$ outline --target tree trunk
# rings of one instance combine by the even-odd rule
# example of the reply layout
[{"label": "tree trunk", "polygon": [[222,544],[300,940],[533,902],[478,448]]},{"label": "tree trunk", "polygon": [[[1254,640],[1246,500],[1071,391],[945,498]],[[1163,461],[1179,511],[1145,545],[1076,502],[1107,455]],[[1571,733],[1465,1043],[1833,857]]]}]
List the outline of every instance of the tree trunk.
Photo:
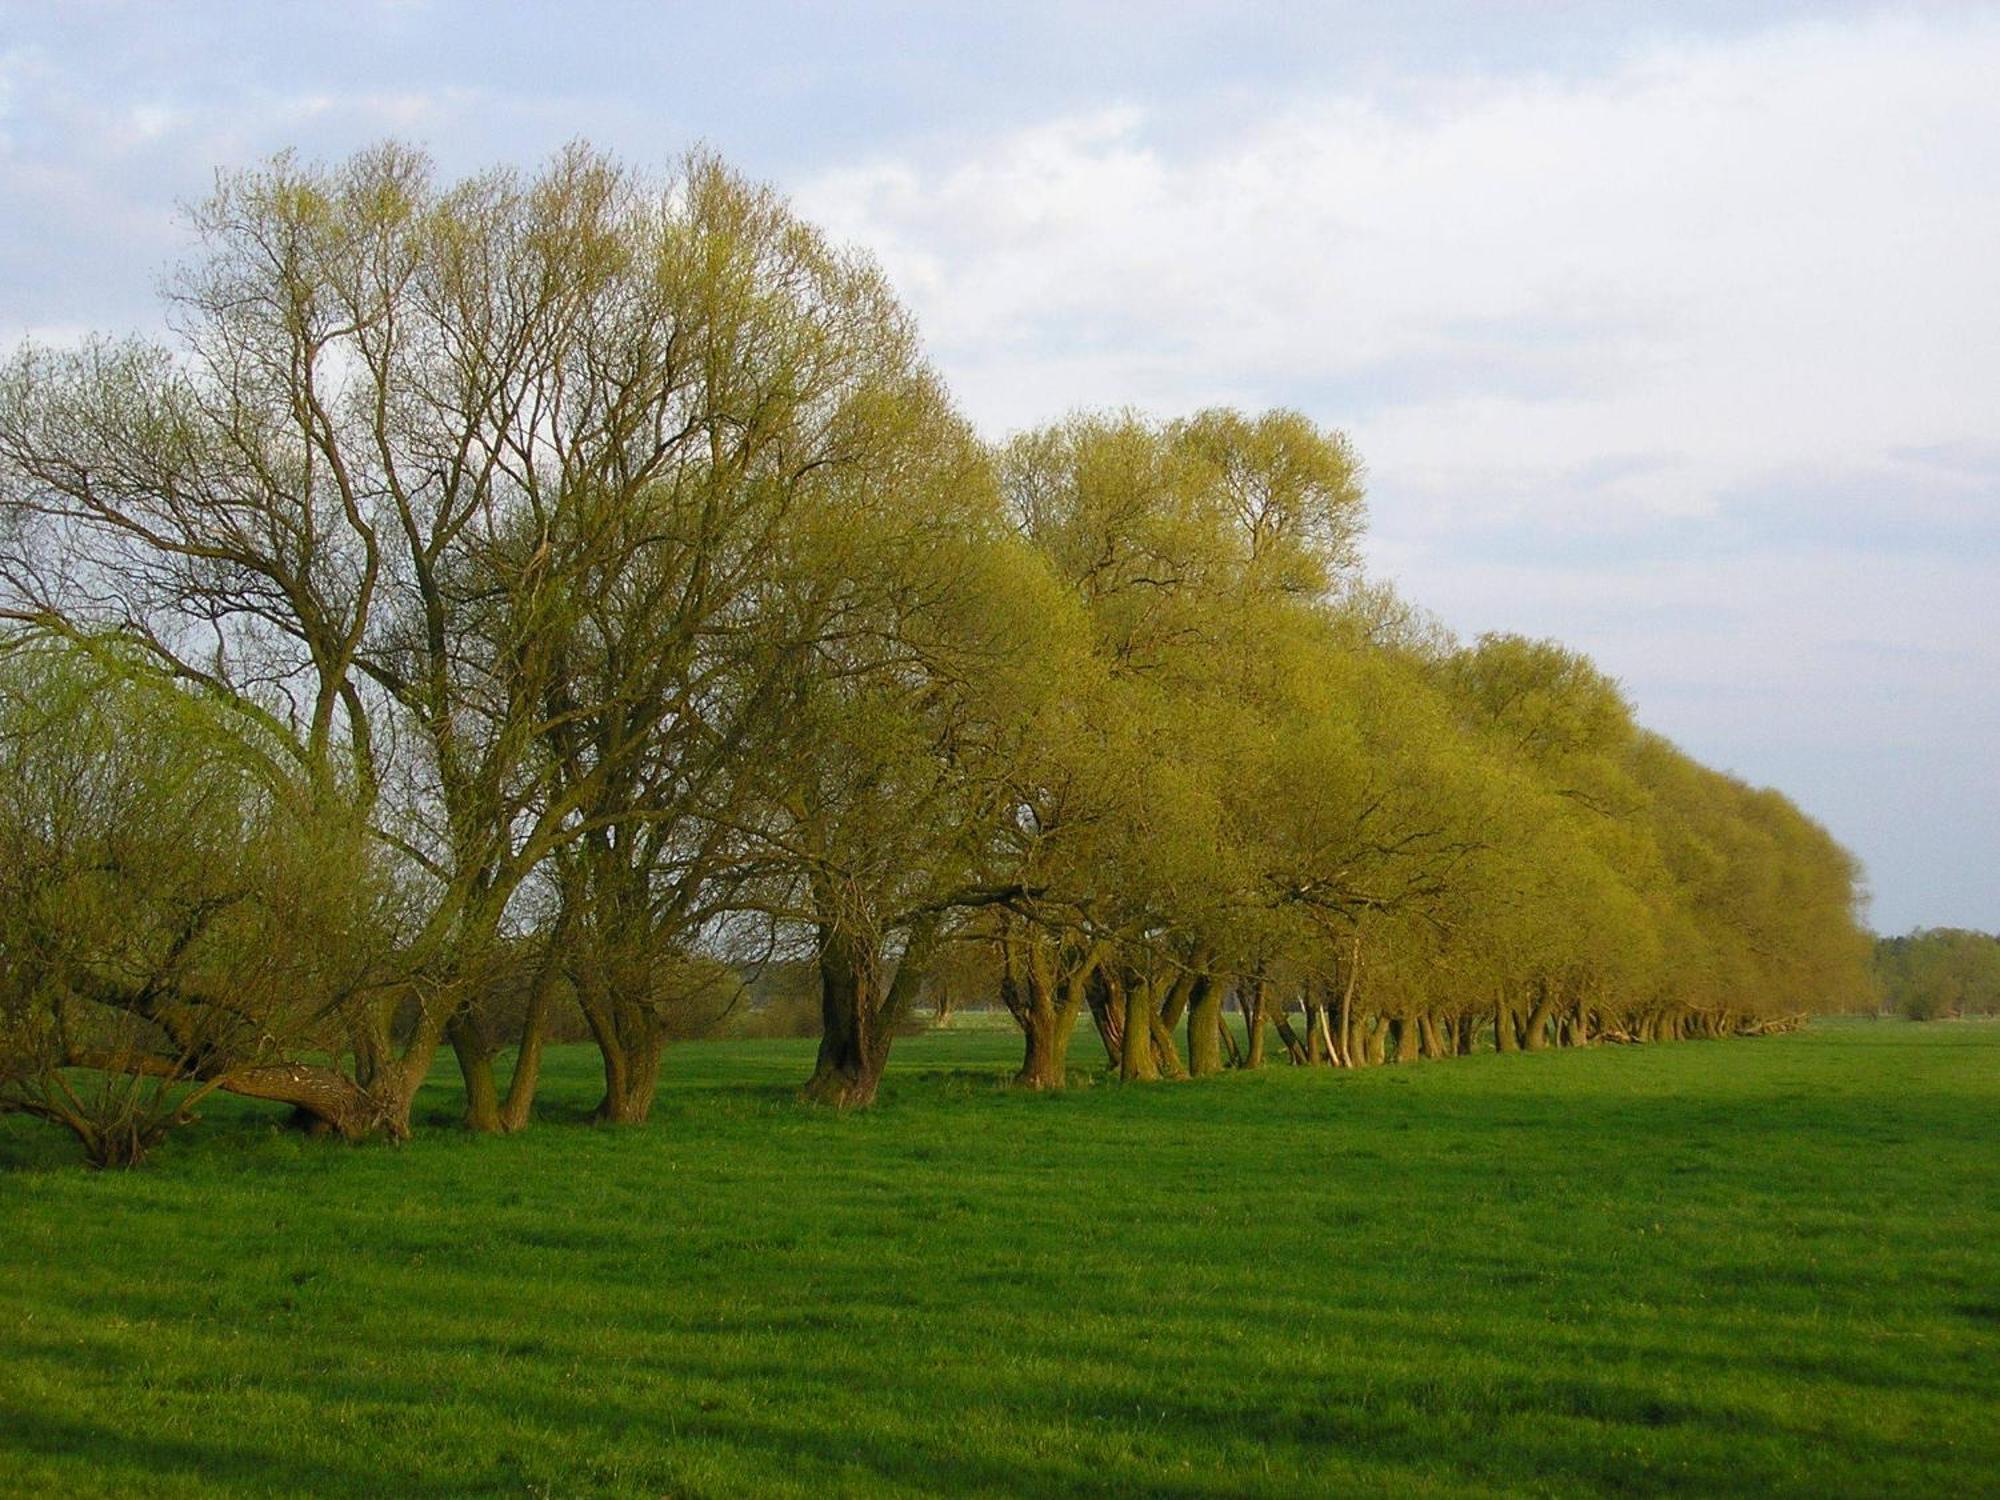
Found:
[{"label": "tree trunk", "polygon": [[1335,1051],[1337,1060],[1342,1067],[1352,1068],[1356,1065],[1353,1024],[1353,1003],[1359,973],[1361,950],[1361,938],[1358,929],[1353,937],[1345,982],[1341,991],[1338,1033]]},{"label": "tree trunk", "polygon": [[1057,1090],[1066,1086],[1066,1062],[1069,1039],[1075,1016],[1070,1017],[1071,1026],[1062,1026],[1058,1013],[1052,1007],[1032,1014],[1024,1024],[1026,1041],[1024,1060],[1013,1081],[1019,1086],[1037,1090]]},{"label": "tree trunk", "polygon": [[525,1129],[531,1119],[534,1099],[538,1086],[546,1029],[546,1005],[538,1012],[532,999],[529,1016],[525,1022],[514,1066],[500,1111],[500,1130],[511,1134]]},{"label": "tree trunk", "polygon": [[1148,1022],[1152,1037],[1153,1051],[1161,1076],[1175,1080],[1186,1080],[1189,1076],[1188,1068],[1181,1057],[1170,1022],[1157,1010],[1149,1010]]},{"label": "tree trunk", "polygon": [[1222,1071],[1222,1039],[1224,990],[1204,974],[1196,982],[1187,1010],[1187,1065],[1189,1073],[1195,1077],[1209,1076]]},{"label": "tree trunk", "polygon": [[841,1108],[865,1107],[874,1101],[888,1048],[877,1034],[878,1008],[873,994],[875,961],[848,939],[823,931],[819,966],[822,992],[822,1036],[813,1072],[803,1089],[808,1100]]},{"label": "tree trunk", "polygon": [[462,1074],[465,1092],[464,1127],[477,1132],[498,1132],[501,1128],[500,1107],[493,1066],[493,1053],[474,1017],[462,1012],[448,1026],[448,1035]]},{"label": "tree trunk", "polygon": [[664,1039],[652,1025],[642,1022],[627,1039],[616,1045],[602,1048],[605,1074],[605,1093],[591,1116],[595,1123],[628,1125],[646,1124],[657,1093],[664,1052]]},{"label": "tree trunk", "polygon": [[1511,1053],[1520,1051],[1512,1008],[1504,1001],[1496,1003],[1494,1023],[1496,1052]]},{"label": "tree trunk", "polygon": [[1422,1058],[1437,1060],[1449,1055],[1446,1047],[1441,1040],[1436,1022],[1427,1012],[1417,1018],[1418,1031]]},{"label": "tree trunk", "polygon": [[[1020,1086],[1041,1091],[1065,1088],[1067,1052],[1092,975],[1081,966],[1059,979],[1055,966],[1038,940],[1032,937],[1017,945],[1011,941],[1003,947],[1002,997],[1025,1033],[1024,1061],[1013,1082]],[[1094,966],[1094,958],[1085,962]]]},{"label": "tree trunk", "polygon": [[1265,980],[1260,975],[1252,980],[1243,998],[1246,1039],[1245,1067],[1252,1069],[1262,1068],[1265,1062],[1268,1023],[1265,1010],[1268,991]]},{"label": "tree trunk", "polygon": [[1371,1018],[1364,1030],[1364,1053],[1369,1064],[1379,1066],[1385,1062],[1385,1049],[1387,1030],[1383,1017],[1378,1015]]},{"label": "tree trunk", "polygon": [[1096,1030],[1105,1049],[1107,1064],[1114,1069],[1121,1067],[1123,1054],[1123,1030],[1122,1007],[1116,998],[1112,980],[1101,966],[1088,977],[1087,1002]]},{"label": "tree trunk", "polygon": [[1401,1018],[1391,1022],[1394,1045],[1394,1061],[1399,1064],[1416,1062],[1420,1057],[1419,1030],[1415,1021],[1408,1018]]},{"label": "tree trunk", "polygon": [[1122,1005],[1121,1026],[1123,1046],[1120,1061],[1120,1078],[1126,1082],[1158,1080],[1160,1074],[1159,1064],[1154,1052],[1152,1023],[1155,1016],[1148,985],[1133,974],[1122,981]]},{"label": "tree trunk", "polygon": [[1548,1025],[1553,1013],[1553,1002],[1549,986],[1545,982],[1537,987],[1535,1003],[1524,1025],[1521,1039],[1523,1050],[1532,1052],[1544,1050],[1547,1044]]},{"label": "tree trunk", "polygon": [[1225,1008],[1219,1019],[1218,1032],[1222,1046],[1224,1066],[1231,1069],[1240,1069],[1244,1066],[1245,1056],[1243,1047],[1236,1035]]},{"label": "tree trunk", "polygon": [[645,980],[619,965],[606,972],[590,965],[575,976],[576,998],[600,1052],[605,1085],[603,1094],[592,1114],[593,1123],[640,1124],[650,1115],[665,1043],[657,1018],[646,1005],[631,998],[645,991]]},{"label": "tree trunk", "polygon": [[1322,1043],[1329,1062],[1334,1066],[1344,1068],[1349,1065],[1339,1046],[1332,1029],[1332,1011],[1329,1005],[1323,1005],[1318,1012],[1317,1021],[1320,1031]]},{"label": "tree trunk", "polygon": [[808,1100],[841,1108],[862,1108],[874,1103],[896,1027],[916,1002],[936,934],[938,918],[913,923],[893,978],[885,987],[881,982],[882,959],[879,948],[822,927],[820,956],[823,1032],[815,1067],[802,1092]]},{"label": "tree trunk", "polygon": [[1281,1003],[1270,1010],[1272,1022],[1287,1050],[1288,1056],[1294,1065],[1307,1065],[1310,1059],[1308,1050],[1297,1034],[1290,1021],[1286,1004]]},{"label": "tree trunk", "polygon": [[565,907],[550,933],[531,985],[512,1074],[500,1110],[500,1128],[507,1133],[517,1132],[529,1125],[538,1084],[549,1015],[561,970],[562,952],[569,930],[568,911]]}]

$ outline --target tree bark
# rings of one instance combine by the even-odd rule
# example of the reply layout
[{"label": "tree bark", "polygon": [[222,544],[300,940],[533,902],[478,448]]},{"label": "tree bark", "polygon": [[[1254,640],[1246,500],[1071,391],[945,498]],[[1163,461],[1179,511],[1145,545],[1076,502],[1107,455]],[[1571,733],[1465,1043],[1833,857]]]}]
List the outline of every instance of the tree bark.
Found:
[{"label": "tree bark", "polygon": [[562,948],[568,933],[568,912],[566,907],[550,934],[530,988],[515,1063],[500,1111],[500,1128],[507,1133],[519,1132],[530,1123],[542,1061],[548,1021],[561,968]]},{"label": "tree bark", "polygon": [[877,960],[844,936],[823,932],[819,964],[822,1006],[822,1035],[813,1072],[803,1089],[806,1099],[843,1108],[868,1106],[875,1098],[888,1049],[877,1035],[878,1007],[874,993]]},{"label": "tree bark", "polygon": [[1244,1066],[1251,1069],[1261,1068],[1265,1065],[1268,1020],[1266,1015],[1267,985],[1260,973],[1251,982],[1244,992],[1242,1001],[1246,1032]]},{"label": "tree bark", "polygon": [[498,1132],[501,1128],[500,1106],[493,1066],[493,1054],[473,1017],[462,1012],[448,1027],[448,1035],[460,1068],[465,1091],[464,1127],[477,1132]]},{"label": "tree bark", "polygon": [[499,1109],[500,1128],[503,1132],[512,1133],[525,1129],[531,1119],[534,1098],[538,1087],[546,1030],[548,993],[539,982],[531,997],[507,1091]]},{"label": "tree bark", "polygon": [[906,938],[904,955],[888,985],[881,983],[882,960],[879,948],[823,927],[820,959],[823,1031],[814,1071],[802,1090],[808,1100],[841,1108],[862,1108],[874,1103],[896,1028],[912,1006],[920,988],[938,923],[934,918],[913,925]]},{"label": "tree bark", "polygon": [[1390,1022],[1391,1034],[1394,1045],[1394,1061],[1399,1064],[1416,1062],[1420,1055],[1418,1027],[1414,1020],[1407,1018],[1398,1018]]},{"label": "tree bark", "polygon": [[1062,1026],[1056,1013],[1051,1010],[1031,1017],[1025,1028],[1025,1045],[1024,1060],[1013,1081],[1020,1087],[1045,1091],[1063,1089],[1066,1085],[1066,1063],[1070,1029]]},{"label": "tree bark", "polygon": [[1436,1022],[1428,1012],[1418,1015],[1417,1024],[1422,1057],[1435,1060],[1447,1057],[1449,1053],[1441,1039]]},{"label": "tree bark", "polygon": [[1358,930],[1353,937],[1345,982],[1341,991],[1338,1032],[1335,1049],[1337,1060],[1341,1066],[1351,1068],[1355,1066],[1353,1023],[1353,1003],[1360,967],[1361,940]]},{"label": "tree bark", "polygon": [[1136,975],[1129,975],[1120,982],[1122,1051],[1120,1061],[1120,1080],[1129,1082],[1158,1080],[1161,1068],[1154,1052],[1153,1022],[1156,1017],[1148,985]]},{"label": "tree bark", "polygon": [[1377,1015],[1371,1018],[1364,1030],[1363,1050],[1369,1065],[1381,1066],[1385,1061],[1385,1049],[1387,1030],[1383,1016]]},{"label": "tree bark", "polygon": [[168,1061],[142,1054],[101,1052],[89,1049],[73,1049],[64,1055],[63,1066],[114,1073],[136,1073],[201,1083],[221,1091],[293,1106],[292,1124],[312,1135],[333,1135],[359,1141],[380,1130],[393,1135],[408,1135],[408,1098],[401,1099],[400,1112],[394,1094],[382,1102],[335,1069],[289,1063],[271,1064],[231,1069],[207,1078],[189,1075]]},{"label": "tree bark", "polygon": [[1307,1065],[1310,1061],[1309,1051],[1293,1027],[1285,1004],[1281,1003],[1271,1008],[1271,1019],[1292,1063],[1301,1066]]},{"label": "tree bark", "polygon": [[1218,1033],[1222,1046],[1224,1066],[1231,1069],[1243,1068],[1245,1057],[1243,1047],[1236,1035],[1234,1027],[1229,1022],[1225,1003],[1219,1018]]},{"label": "tree bark", "polygon": [[591,1116],[595,1123],[626,1125],[646,1124],[656,1097],[664,1052],[664,1039],[649,1027],[623,1044],[602,1048],[605,1074],[605,1093]]},{"label": "tree bark", "polygon": [[1523,1026],[1521,1041],[1523,1050],[1533,1052],[1544,1050],[1547,1046],[1549,1022],[1553,1013],[1553,1002],[1550,987],[1544,982],[1537,986],[1535,1003]]},{"label": "tree bark", "polygon": [[1043,940],[1032,936],[1025,939],[1008,938],[1003,943],[1002,998],[1025,1034],[1024,1060],[1013,1081],[1019,1086],[1041,1091],[1066,1087],[1068,1049],[1095,972],[1096,954],[1089,954],[1066,974],[1059,974],[1055,962]]},{"label": "tree bark", "polygon": [[1181,1056],[1171,1025],[1165,1016],[1154,1010],[1148,1015],[1148,1023],[1152,1034],[1153,1052],[1162,1077],[1175,1080],[1186,1080],[1189,1076],[1189,1071]]},{"label": "tree bark", "polygon": [[1196,982],[1187,1010],[1187,1065],[1189,1073],[1195,1077],[1210,1076],[1223,1070],[1222,1039],[1224,990],[1207,975],[1202,975]]},{"label": "tree bark", "polygon": [[1096,1029],[1105,1049],[1107,1065],[1115,1069],[1120,1068],[1123,1055],[1123,1032],[1122,1003],[1116,997],[1113,981],[1101,964],[1089,977],[1086,992],[1087,1003]]}]

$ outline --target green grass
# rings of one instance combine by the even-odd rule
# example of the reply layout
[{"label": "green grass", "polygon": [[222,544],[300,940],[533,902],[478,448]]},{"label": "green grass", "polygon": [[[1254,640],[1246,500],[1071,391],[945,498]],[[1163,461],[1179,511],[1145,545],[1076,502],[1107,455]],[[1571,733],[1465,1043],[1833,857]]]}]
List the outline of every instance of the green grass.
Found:
[{"label": "green grass", "polygon": [[[1021,1097],[996,1086],[1016,1055],[1012,1037],[968,1028],[904,1042],[877,1110],[842,1118],[795,1104],[809,1043],[688,1045],[673,1054],[655,1123],[629,1132],[552,1122],[511,1140],[429,1130],[403,1149],[305,1143],[227,1105],[137,1173],[91,1174],[60,1165],[55,1137],[23,1121],[0,1122],[0,1493],[74,1495],[1397,1494],[1967,1495],[2000,1491],[2000,1027],[1841,1024],[1786,1038],[1456,1060],[1339,1077],[1280,1069],[1205,1083]],[[591,1053],[564,1048],[547,1079],[549,1114],[576,1119],[594,1099]],[[427,1110],[448,1120],[456,1102],[442,1079]]]}]

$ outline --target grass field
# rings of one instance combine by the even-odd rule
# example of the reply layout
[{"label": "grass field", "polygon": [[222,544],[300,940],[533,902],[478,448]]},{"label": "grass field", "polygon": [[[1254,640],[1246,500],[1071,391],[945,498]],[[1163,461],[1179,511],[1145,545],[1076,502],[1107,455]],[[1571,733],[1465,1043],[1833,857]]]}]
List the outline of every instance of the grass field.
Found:
[{"label": "grass field", "polygon": [[[0,1121],[0,1493],[30,1495],[1396,1494],[1976,1495],[2000,1493],[2000,1026],[1848,1023],[1772,1039],[1475,1058],[1336,1076],[1279,1069],[1191,1086],[1097,1087],[1032,1098],[997,1087],[1018,1052],[1011,1034],[955,1031],[902,1042],[878,1109],[840,1118],[793,1103],[810,1043],[688,1045],[673,1054],[654,1124],[624,1132],[556,1122],[509,1140],[429,1130],[405,1148],[311,1145],[227,1104],[138,1173],[97,1176],[62,1165],[54,1135]],[[594,1102],[593,1053],[566,1048],[552,1062],[547,1113],[575,1120]],[[450,1119],[456,1098],[442,1075],[429,1111]]]}]

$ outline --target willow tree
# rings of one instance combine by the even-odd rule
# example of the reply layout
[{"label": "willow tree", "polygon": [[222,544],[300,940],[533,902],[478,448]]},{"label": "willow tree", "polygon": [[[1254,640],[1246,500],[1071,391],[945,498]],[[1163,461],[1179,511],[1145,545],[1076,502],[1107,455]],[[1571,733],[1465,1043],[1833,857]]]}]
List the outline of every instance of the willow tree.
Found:
[{"label": "willow tree", "polygon": [[576,152],[531,184],[501,173],[440,190],[420,154],[384,146],[328,170],[280,157],[261,169],[228,175],[194,216],[202,253],[171,282],[172,345],[97,343],[67,355],[27,349],[0,375],[0,501],[19,525],[5,561],[6,612],[38,631],[111,636],[258,725],[319,803],[374,826],[423,891],[426,915],[404,950],[410,981],[401,995],[348,1009],[340,1063],[300,1066],[301,1104],[346,1133],[408,1131],[410,1101],[491,956],[508,903],[566,816],[537,795],[530,761],[541,704],[532,639],[494,641],[477,627],[499,592],[533,593],[539,582],[532,556],[510,567],[505,555],[530,518],[552,506],[552,455],[603,415],[553,401],[566,375],[583,370],[591,292],[608,271],[603,173]]},{"label": "willow tree", "polygon": [[1658,736],[1641,733],[1631,755],[1633,774],[1647,795],[1647,813],[1666,869],[1665,920],[1674,931],[1667,980],[1651,1004],[1635,1011],[1633,1030],[1642,1038],[1724,1033],[1788,1023],[1813,1012],[1854,1008],[1869,996],[1868,945],[1857,920],[1858,868],[1852,856],[1786,799],[1700,765]]},{"label": "willow tree", "polygon": [[[1318,936],[1318,956],[1301,967],[1326,976],[1322,992],[1301,994],[1309,1030],[1322,1033],[1307,1055],[1350,1066],[1374,1059],[1403,1002],[1372,1004],[1369,975],[1390,945],[1406,942],[1413,925],[1448,922],[1452,897],[1493,842],[1508,788],[1431,683],[1420,661],[1367,643],[1335,619],[1322,628],[1316,650],[1298,655],[1290,695],[1289,729],[1272,744],[1263,773],[1279,820],[1267,838],[1262,879],[1269,900],[1293,908]],[[1383,973],[1408,972],[1399,957]]]},{"label": "willow tree", "polygon": [[1099,815],[1123,832],[1093,874],[1088,923],[1096,944],[1067,943],[1102,967],[1100,1026],[1123,1077],[1142,1078],[1184,1070],[1172,1032],[1185,1019],[1191,1060],[1200,1072],[1220,1066],[1222,1007],[1237,955],[1224,951],[1240,932],[1245,879],[1224,791],[1263,707],[1243,690],[1264,659],[1352,564],[1361,506],[1358,467],[1344,440],[1287,411],[1257,417],[1215,409],[1164,426],[1128,415],[1084,416],[1014,439],[1001,458],[1010,515],[1086,612],[1101,673],[1094,716],[1108,725],[1124,757],[1118,794],[1106,797]]},{"label": "willow tree", "polygon": [[[473,1124],[520,1122],[536,1073],[522,1066],[500,1102],[474,1000],[519,949],[527,893],[563,854],[578,875],[554,887],[587,898],[595,952],[667,943],[702,910],[672,893],[704,883],[687,875],[689,767],[717,761],[717,717],[790,710],[736,675],[711,693],[712,646],[753,619],[773,625],[787,691],[873,565],[858,555],[831,615],[782,582],[784,548],[766,545],[799,491],[811,488],[827,534],[845,498],[934,490],[895,410],[936,431],[962,431],[915,360],[914,338],[869,265],[833,251],[778,203],[699,155],[662,178],[636,173],[579,146],[530,176],[502,170],[443,185],[420,154],[388,145],[327,169],[285,158],[226,178],[194,218],[202,252],[172,284],[174,342],[24,351],[0,376],[0,610],[31,629],[74,636],[112,635],[258,725],[318,800],[374,827],[424,901],[401,998],[351,1008],[340,1063],[303,1069],[344,1130],[406,1132],[411,1098],[448,1038],[466,1073]],[[645,1091],[614,1082],[606,1095],[614,1113]],[[609,985],[603,1037],[626,1036]]]},{"label": "willow tree", "polygon": [[961,912],[1007,898],[984,883],[992,830],[1012,809],[1017,767],[1042,736],[1067,626],[1045,566],[1002,524],[988,455],[928,372],[913,363],[905,379],[878,392],[853,414],[865,427],[872,461],[822,468],[767,563],[764,607],[782,667],[777,731],[751,758],[740,825],[757,876],[744,908],[760,912],[820,970],[824,1034],[807,1097],[847,1107],[872,1102],[895,1031],[921,994],[926,960]]},{"label": "willow tree", "polygon": [[294,1067],[299,1053],[337,1044],[339,1012],[389,976],[380,956],[397,942],[397,902],[358,829],[329,823],[302,787],[268,777],[269,764],[213,700],[171,682],[128,650],[15,638],[0,648],[0,773],[9,791],[0,808],[0,1112],[28,1113],[71,1130],[94,1165],[133,1165],[215,1089],[298,1103],[305,1084]]},{"label": "willow tree", "polygon": [[542,804],[569,820],[550,862],[560,965],[604,1058],[605,1089],[598,1118],[625,1123],[648,1117],[666,1039],[714,1001],[711,947],[740,895],[772,868],[760,810],[791,744],[799,698],[819,659],[851,629],[872,561],[863,553],[829,559],[819,547],[876,508],[918,505],[960,481],[968,444],[920,360],[909,320],[867,260],[834,247],[771,193],[698,156],[667,186],[621,176],[613,183],[636,240],[623,246],[610,326],[597,328],[580,402],[602,429],[577,446],[574,472],[557,475],[547,517],[516,542],[547,576],[522,627],[499,620],[498,642],[517,631],[536,642],[544,703],[537,725]]}]

